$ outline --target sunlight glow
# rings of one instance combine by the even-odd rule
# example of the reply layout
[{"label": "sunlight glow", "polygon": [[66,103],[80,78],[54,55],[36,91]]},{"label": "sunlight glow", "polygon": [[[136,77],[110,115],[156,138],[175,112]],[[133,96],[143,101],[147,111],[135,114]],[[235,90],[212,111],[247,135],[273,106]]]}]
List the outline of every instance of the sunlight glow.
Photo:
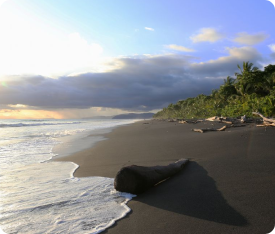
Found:
[{"label": "sunlight glow", "polygon": [[25,108],[28,106],[21,104],[17,104],[15,105],[8,105],[9,107],[16,108]]},{"label": "sunlight glow", "polygon": [[0,76],[7,75],[32,74],[37,74],[47,76],[52,76],[65,75],[74,72],[82,72],[91,69],[95,69],[100,60],[100,56],[103,51],[102,47],[98,44],[89,42],[85,39],[77,32],[73,32],[68,34],[61,31],[56,33],[48,26],[36,24],[36,23],[22,17],[14,12],[9,11],[5,9],[1,9],[0,20],[0,52]]},{"label": "sunlight glow", "polygon": [[7,87],[7,85],[5,81],[2,81],[1,84],[3,87]]},{"label": "sunlight glow", "polygon": [[17,110],[4,109],[0,110],[0,119],[41,119],[50,118],[59,119],[63,119],[64,117],[63,115],[54,111],[40,110]]}]

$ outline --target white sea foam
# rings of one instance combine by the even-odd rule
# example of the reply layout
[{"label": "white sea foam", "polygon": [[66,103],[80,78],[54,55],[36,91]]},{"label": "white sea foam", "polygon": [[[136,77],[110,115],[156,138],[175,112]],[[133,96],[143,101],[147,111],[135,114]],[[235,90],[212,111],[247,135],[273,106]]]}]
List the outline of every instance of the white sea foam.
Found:
[{"label": "white sea foam", "polygon": [[0,128],[15,127],[26,127],[46,125],[56,125],[73,124],[79,124],[83,122],[65,122],[53,123],[55,122],[47,123],[26,123],[22,122],[24,123],[14,123],[4,124],[0,124]]},{"label": "white sea foam", "polygon": [[[50,125],[46,125],[42,119],[39,126],[29,126],[1,128],[0,135],[0,227],[7,233],[98,233],[110,226],[118,219],[122,218],[130,210],[126,205],[127,201],[131,199],[133,195],[124,193],[117,192],[113,187],[113,179],[100,177],[74,178],[73,173],[79,165],[69,162],[55,162],[47,160],[54,156],[52,149],[54,145],[60,143],[60,137],[69,136],[89,130],[106,128],[128,123],[134,121],[67,121],[54,121],[57,123]],[[0,124],[4,124],[9,125],[23,122],[12,121],[1,121]],[[69,124],[73,122],[80,122],[76,124]]]}]

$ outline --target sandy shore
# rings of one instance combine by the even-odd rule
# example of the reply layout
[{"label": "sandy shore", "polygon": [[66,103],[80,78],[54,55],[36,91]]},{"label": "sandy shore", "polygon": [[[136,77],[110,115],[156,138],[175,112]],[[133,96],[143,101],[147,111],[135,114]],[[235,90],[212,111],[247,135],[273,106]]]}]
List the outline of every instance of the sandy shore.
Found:
[{"label": "sandy shore", "polygon": [[128,206],[133,210],[127,217],[119,221],[115,225],[104,232],[117,234],[128,233],[158,233],[162,234],[173,233],[208,234],[234,233],[263,234],[271,232],[275,224],[275,128],[256,128],[254,124],[239,128],[234,128],[221,132],[196,133],[191,131],[192,128],[209,127],[212,123],[186,124],[171,123],[153,120],[153,121],[138,122],[130,125],[117,128],[104,136],[109,139],[97,143],[93,148],[82,151],[58,160],[72,161],[81,166],[75,173],[75,177],[95,176],[114,177],[121,167],[134,164],[146,166],[155,165],[165,165],[182,158],[187,158],[191,160],[184,170],[172,178],[162,183],[130,201]]}]

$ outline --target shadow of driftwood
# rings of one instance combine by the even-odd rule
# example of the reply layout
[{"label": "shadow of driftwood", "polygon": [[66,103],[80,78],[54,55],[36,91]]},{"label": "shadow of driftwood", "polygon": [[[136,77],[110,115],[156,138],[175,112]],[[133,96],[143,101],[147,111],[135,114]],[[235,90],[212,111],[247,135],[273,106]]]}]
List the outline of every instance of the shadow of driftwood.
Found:
[{"label": "shadow of driftwood", "polygon": [[189,162],[189,163],[183,170],[183,171],[172,178],[156,186],[143,194],[138,196],[135,200],[158,208],[197,218],[220,223],[237,226],[243,226],[247,224],[247,220],[231,206],[227,202],[220,191],[217,189],[215,181],[210,177],[205,169],[195,162]]}]

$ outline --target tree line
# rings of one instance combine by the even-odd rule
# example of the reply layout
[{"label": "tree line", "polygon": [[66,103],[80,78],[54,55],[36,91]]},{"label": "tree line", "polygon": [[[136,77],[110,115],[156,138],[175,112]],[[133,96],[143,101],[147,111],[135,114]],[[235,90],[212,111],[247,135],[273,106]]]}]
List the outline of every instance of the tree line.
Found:
[{"label": "tree line", "polygon": [[275,116],[275,65],[269,65],[265,67],[263,71],[254,66],[253,63],[247,62],[243,62],[242,68],[238,64],[239,72],[235,74],[235,78],[229,76],[225,79],[223,84],[218,89],[212,90],[212,94],[208,95],[201,94],[195,97],[179,101],[175,104],[170,104],[165,108],[154,115],[154,118],[161,118],[165,119],[170,118],[205,118],[215,116],[237,117],[243,115],[252,116],[252,112],[259,112],[266,116]]}]

